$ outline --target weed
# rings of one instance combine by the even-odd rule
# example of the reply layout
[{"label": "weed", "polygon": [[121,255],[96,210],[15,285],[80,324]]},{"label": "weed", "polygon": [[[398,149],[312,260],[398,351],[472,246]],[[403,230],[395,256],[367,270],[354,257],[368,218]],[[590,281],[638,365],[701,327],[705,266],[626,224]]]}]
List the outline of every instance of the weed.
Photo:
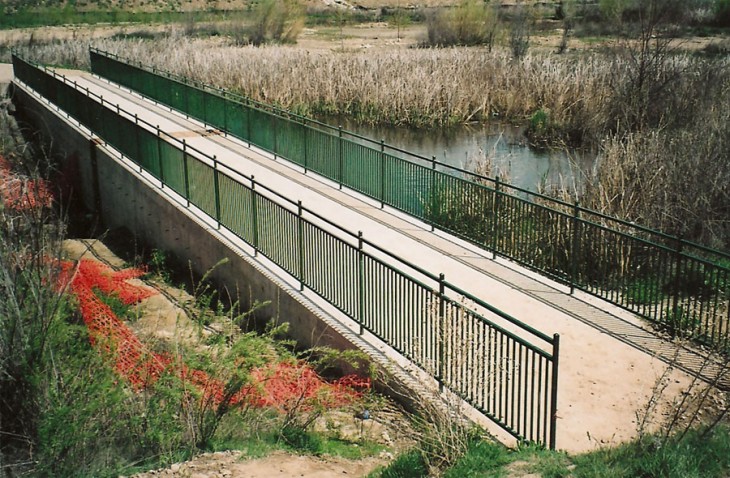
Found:
[{"label": "weed", "polygon": [[501,469],[505,465],[513,460],[509,455],[505,447],[496,443],[484,440],[474,440],[470,444],[466,452],[463,457],[456,461],[456,463],[443,474],[444,478],[476,478],[489,476],[493,471],[496,476],[496,471]]},{"label": "weed", "polygon": [[388,467],[370,476],[380,478],[423,478],[429,475],[427,466],[422,454],[416,450],[411,450],[397,456],[394,461],[390,463]]}]

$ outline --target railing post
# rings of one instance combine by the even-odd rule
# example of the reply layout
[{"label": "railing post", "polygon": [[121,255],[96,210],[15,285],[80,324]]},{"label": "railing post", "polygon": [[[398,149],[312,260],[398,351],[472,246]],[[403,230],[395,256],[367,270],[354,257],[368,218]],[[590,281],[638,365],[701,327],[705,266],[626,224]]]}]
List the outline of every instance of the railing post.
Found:
[{"label": "railing post", "polygon": [[303,211],[302,202],[300,199],[298,202],[298,227],[297,231],[298,251],[298,263],[300,283],[300,291],[304,290],[305,283],[304,260],[303,233]]},{"label": "railing post", "polygon": [[221,206],[220,202],[219,179],[219,174],[217,158],[214,154],[213,159],[213,169],[214,189],[215,207],[215,211],[217,226],[220,231],[221,223]]},{"label": "railing post", "polygon": [[572,222],[573,229],[572,233],[571,250],[570,248],[571,260],[570,285],[570,294],[574,293],[576,284],[578,279],[578,263],[580,252],[580,239],[579,228],[581,227],[580,218],[580,205],[577,199],[574,204]]},{"label": "railing post", "polygon": [[274,126],[273,128],[274,132],[274,136],[273,141],[274,139],[273,150],[274,160],[278,159],[277,158],[278,144],[278,125],[279,121],[277,117],[272,114],[272,116],[274,119]]},{"label": "railing post", "polygon": [[189,180],[188,159],[186,139],[182,139],[183,147],[183,155],[184,177],[184,186],[186,203],[186,207],[190,207],[190,189]]},{"label": "railing post", "polygon": [[303,160],[304,170],[305,175],[308,170],[308,138],[309,134],[308,133],[309,129],[307,125],[307,121],[305,117],[303,121],[304,133],[304,145],[303,150],[304,156]]},{"label": "railing post", "polygon": [[137,163],[139,167],[139,172],[141,173],[143,172],[141,147],[139,131],[138,115],[136,112],[134,116],[135,122],[135,135],[136,145],[137,157],[132,160]]},{"label": "railing post", "polygon": [[381,139],[380,144],[380,186],[381,192],[380,196],[381,202],[381,209],[385,208],[384,207],[385,191],[385,166],[384,139]]},{"label": "railing post", "polygon": [[681,269],[682,257],[683,241],[681,237],[677,237],[676,247],[674,253],[675,261],[674,259],[675,265],[673,287],[672,323],[671,325],[674,331],[674,335],[676,336],[678,332],[684,332],[680,330],[682,323],[680,315],[679,299],[681,287]]},{"label": "railing post", "polygon": [[[252,144],[251,139],[251,109],[252,109],[250,105],[245,104],[242,106],[244,106],[246,113],[247,139],[249,149],[250,148]],[[246,103],[249,101],[245,99]]]},{"label": "railing post", "polygon": [[438,313],[438,332],[437,343],[438,355],[437,380],[439,383],[439,389],[442,393],[444,389],[445,365],[444,363],[445,359],[445,305],[445,277],[444,273],[439,273]]},{"label": "railing post", "polygon": [[251,175],[251,185],[252,211],[253,233],[253,238],[254,256],[257,256],[258,250],[258,226],[256,192],[255,189],[255,179],[254,175]]},{"label": "railing post", "polygon": [[343,135],[342,137],[343,131],[341,124],[338,128],[338,170],[339,168],[338,174],[339,182],[338,180],[340,190],[342,189],[343,179]]},{"label": "railing post", "polygon": [[363,235],[362,231],[358,231],[358,299],[359,297],[358,310],[359,334],[362,335],[364,331],[364,266],[363,243]]},{"label": "railing post", "polygon": [[552,371],[551,384],[551,398],[550,421],[550,429],[549,448],[552,450],[556,449],[557,404],[558,394],[558,377],[559,365],[560,343],[560,337],[557,333],[553,335]]},{"label": "railing post", "polygon": [[161,138],[161,134],[159,125],[156,126],[157,144],[158,161],[159,175],[159,179],[161,184],[161,188],[164,189],[164,183],[163,164],[162,157]]},{"label": "railing post", "polygon": [[430,192],[429,190],[430,216],[429,220],[431,227],[432,233],[435,229],[435,218],[434,213],[436,206],[436,157],[432,155],[431,162],[431,171]]},{"label": "railing post", "polygon": [[501,201],[500,196],[501,196],[500,191],[500,179],[498,174],[495,178],[495,188],[492,212],[492,247],[493,259],[495,259],[497,255],[497,248],[498,236],[500,204]]},{"label": "railing post", "polygon": [[223,127],[224,137],[228,137],[228,113],[227,113],[229,101],[226,97],[224,93],[223,96],[223,107],[224,123]]},{"label": "railing post", "polygon": [[200,92],[202,100],[203,111],[202,118],[201,118],[203,123],[204,129],[207,129],[208,122],[207,109],[207,103],[206,99],[208,95],[207,92],[201,89]]}]

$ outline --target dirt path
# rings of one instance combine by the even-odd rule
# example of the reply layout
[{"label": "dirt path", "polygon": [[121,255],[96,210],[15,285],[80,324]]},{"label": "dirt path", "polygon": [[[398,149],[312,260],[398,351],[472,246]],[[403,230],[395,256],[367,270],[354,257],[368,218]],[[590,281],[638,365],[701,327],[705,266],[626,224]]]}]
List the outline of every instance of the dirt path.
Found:
[{"label": "dirt path", "polygon": [[134,478],[170,477],[211,478],[269,478],[282,477],[323,478],[362,477],[367,475],[384,462],[381,458],[371,458],[355,461],[334,457],[318,457],[299,455],[278,451],[264,458],[248,459],[240,452],[223,452],[204,454],[188,462],[175,464],[168,468],[134,475]]}]

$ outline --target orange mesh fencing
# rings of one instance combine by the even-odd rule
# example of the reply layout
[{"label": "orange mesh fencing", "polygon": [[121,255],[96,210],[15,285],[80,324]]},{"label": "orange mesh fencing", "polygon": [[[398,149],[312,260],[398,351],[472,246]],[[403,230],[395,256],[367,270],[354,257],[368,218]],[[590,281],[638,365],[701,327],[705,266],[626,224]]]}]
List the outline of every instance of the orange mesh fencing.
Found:
[{"label": "orange mesh fencing", "polygon": [[50,207],[52,204],[53,196],[47,182],[42,180],[34,180],[18,175],[12,171],[11,165],[4,157],[0,156],[0,195],[5,208],[18,211],[43,207]]},{"label": "orange mesh fencing", "polygon": [[[133,305],[155,294],[155,289],[131,284],[127,280],[141,276],[145,272],[140,269],[127,269],[117,272],[102,263],[90,260],[80,260],[76,266],[70,262],[63,262],[61,284],[68,284],[72,293],[77,297],[82,317],[89,331],[91,343],[110,357],[118,374],[126,378],[135,390],[141,390],[152,384],[167,370],[171,370],[181,379],[195,386],[201,393],[201,400],[213,399],[217,404],[224,400],[225,383],[200,370],[190,368],[169,356],[150,351],[126,324],[115,315],[111,308],[100,300],[95,293],[96,288],[105,294],[116,295],[124,304]],[[231,404],[248,404],[258,407],[271,407],[284,410],[296,403],[311,403],[315,400],[320,404],[332,407],[341,406],[352,402],[371,386],[370,379],[351,375],[330,383],[323,380],[306,362],[290,363],[282,362],[253,370],[251,384],[244,388],[231,398]]]}]

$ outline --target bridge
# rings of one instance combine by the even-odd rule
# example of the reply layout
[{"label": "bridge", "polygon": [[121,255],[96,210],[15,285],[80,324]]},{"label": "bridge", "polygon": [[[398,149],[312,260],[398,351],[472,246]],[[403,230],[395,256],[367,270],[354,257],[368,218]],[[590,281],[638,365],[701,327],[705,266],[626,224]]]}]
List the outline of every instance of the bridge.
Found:
[{"label": "bridge", "polygon": [[[571,451],[583,451],[605,442],[628,440],[635,432],[635,412],[645,407],[655,382],[672,363],[670,392],[676,396],[696,375],[712,382],[720,367],[697,348],[663,339],[637,315],[712,346],[728,345],[727,269],[720,265],[720,253],[600,215],[579,206],[532,195],[493,178],[469,177],[470,173],[375,142],[226,92],[138,65],[92,49],[92,73],[48,69],[16,56],[12,58],[21,104],[41,104],[91,142],[85,177],[98,190],[94,197],[103,215],[131,227],[154,220],[160,237],[147,233],[153,242],[172,232],[159,246],[168,250],[192,232],[164,216],[184,217],[275,282],[283,293],[328,319],[328,324],[353,344],[460,399],[505,435]],[[211,238],[196,235],[179,253],[200,259]],[[682,278],[695,274],[718,291],[710,296],[689,290]],[[638,263],[661,280],[635,281],[631,274]],[[132,194],[114,180],[120,173],[142,185]],[[636,301],[628,298],[632,286],[652,300]],[[102,152],[121,172],[105,173]],[[273,297],[262,289],[251,293],[261,300]],[[692,320],[676,318],[680,310]]]}]

